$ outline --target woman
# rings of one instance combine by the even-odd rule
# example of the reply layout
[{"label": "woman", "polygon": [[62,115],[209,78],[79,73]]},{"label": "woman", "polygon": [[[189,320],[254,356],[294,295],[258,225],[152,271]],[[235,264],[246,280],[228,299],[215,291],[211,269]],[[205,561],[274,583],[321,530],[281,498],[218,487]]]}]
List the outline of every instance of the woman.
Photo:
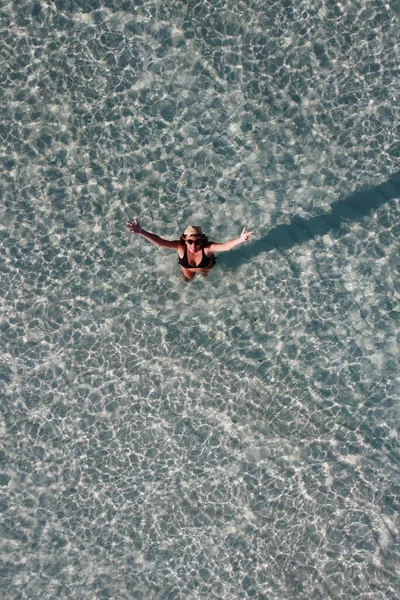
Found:
[{"label": "woman", "polygon": [[201,272],[205,277],[214,266],[216,259],[214,252],[222,252],[230,250],[249,239],[253,232],[247,232],[245,226],[241,234],[238,238],[222,243],[209,242],[208,238],[204,234],[200,226],[188,226],[181,236],[179,240],[168,241],[162,238],[141,228],[141,227],[136,217],[133,222],[127,221],[126,226],[132,233],[140,235],[152,243],[157,246],[168,248],[177,251],[179,257],[178,262],[181,267],[184,277],[188,280],[192,279],[196,273]]}]

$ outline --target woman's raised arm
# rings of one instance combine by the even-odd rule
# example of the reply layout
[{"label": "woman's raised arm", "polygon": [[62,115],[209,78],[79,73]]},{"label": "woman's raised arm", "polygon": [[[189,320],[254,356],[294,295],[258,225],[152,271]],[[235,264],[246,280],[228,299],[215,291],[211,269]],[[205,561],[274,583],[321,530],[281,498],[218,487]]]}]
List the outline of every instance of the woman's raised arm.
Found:
[{"label": "woman's raised arm", "polygon": [[148,232],[141,228],[137,218],[133,218],[135,220],[126,222],[126,226],[133,234],[137,234],[151,242],[153,244],[159,247],[163,247],[175,250],[177,250],[182,243],[178,240],[171,241],[163,239],[155,234]]},{"label": "woman's raised arm", "polygon": [[239,237],[231,240],[229,240],[223,243],[212,243],[208,248],[213,252],[222,252],[231,250],[240,244],[247,241],[254,232],[250,232],[246,231],[246,227],[244,227]]}]

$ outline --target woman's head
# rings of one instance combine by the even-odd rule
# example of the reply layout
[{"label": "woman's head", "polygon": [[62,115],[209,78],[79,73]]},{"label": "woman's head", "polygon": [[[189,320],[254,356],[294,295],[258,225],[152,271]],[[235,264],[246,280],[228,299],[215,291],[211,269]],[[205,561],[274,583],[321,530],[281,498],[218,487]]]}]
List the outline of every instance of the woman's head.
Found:
[{"label": "woman's head", "polygon": [[181,240],[185,242],[189,246],[193,248],[198,247],[202,247],[208,242],[208,238],[204,234],[200,226],[189,225],[181,236]]}]

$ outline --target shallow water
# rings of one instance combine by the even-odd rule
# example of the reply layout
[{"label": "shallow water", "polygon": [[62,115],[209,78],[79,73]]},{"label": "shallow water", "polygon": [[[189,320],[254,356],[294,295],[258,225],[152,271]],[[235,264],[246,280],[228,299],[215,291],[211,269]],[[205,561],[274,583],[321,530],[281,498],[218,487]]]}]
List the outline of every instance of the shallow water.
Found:
[{"label": "shallow water", "polygon": [[[394,600],[400,595],[399,522],[399,208],[400,188],[398,16],[394,4],[379,1],[315,2],[180,2],[96,0],[89,2],[5,2],[1,9],[2,172],[0,214],[1,260],[1,337],[0,388],[3,413],[0,484],[2,515],[3,588],[7,599],[151,600],[322,599]],[[138,215],[144,228],[175,240],[189,223],[200,224],[216,242],[238,236],[244,224],[256,232],[251,242],[220,256],[210,276],[183,283],[175,255],[128,234],[123,222]]]}]

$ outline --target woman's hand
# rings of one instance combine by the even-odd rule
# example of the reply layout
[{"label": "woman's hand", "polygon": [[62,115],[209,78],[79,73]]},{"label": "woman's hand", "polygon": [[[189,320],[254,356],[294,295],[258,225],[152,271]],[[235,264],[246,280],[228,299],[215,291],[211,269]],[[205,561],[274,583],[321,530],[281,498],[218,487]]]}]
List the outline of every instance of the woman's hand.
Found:
[{"label": "woman's hand", "polygon": [[126,223],[126,227],[134,234],[138,234],[142,233],[142,229],[139,223],[137,218],[134,218],[133,222],[131,221],[127,221]]},{"label": "woman's hand", "polygon": [[246,231],[246,227],[244,227],[240,235],[240,238],[241,242],[246,242],[254,232],[255,231],[249,232]]}]

